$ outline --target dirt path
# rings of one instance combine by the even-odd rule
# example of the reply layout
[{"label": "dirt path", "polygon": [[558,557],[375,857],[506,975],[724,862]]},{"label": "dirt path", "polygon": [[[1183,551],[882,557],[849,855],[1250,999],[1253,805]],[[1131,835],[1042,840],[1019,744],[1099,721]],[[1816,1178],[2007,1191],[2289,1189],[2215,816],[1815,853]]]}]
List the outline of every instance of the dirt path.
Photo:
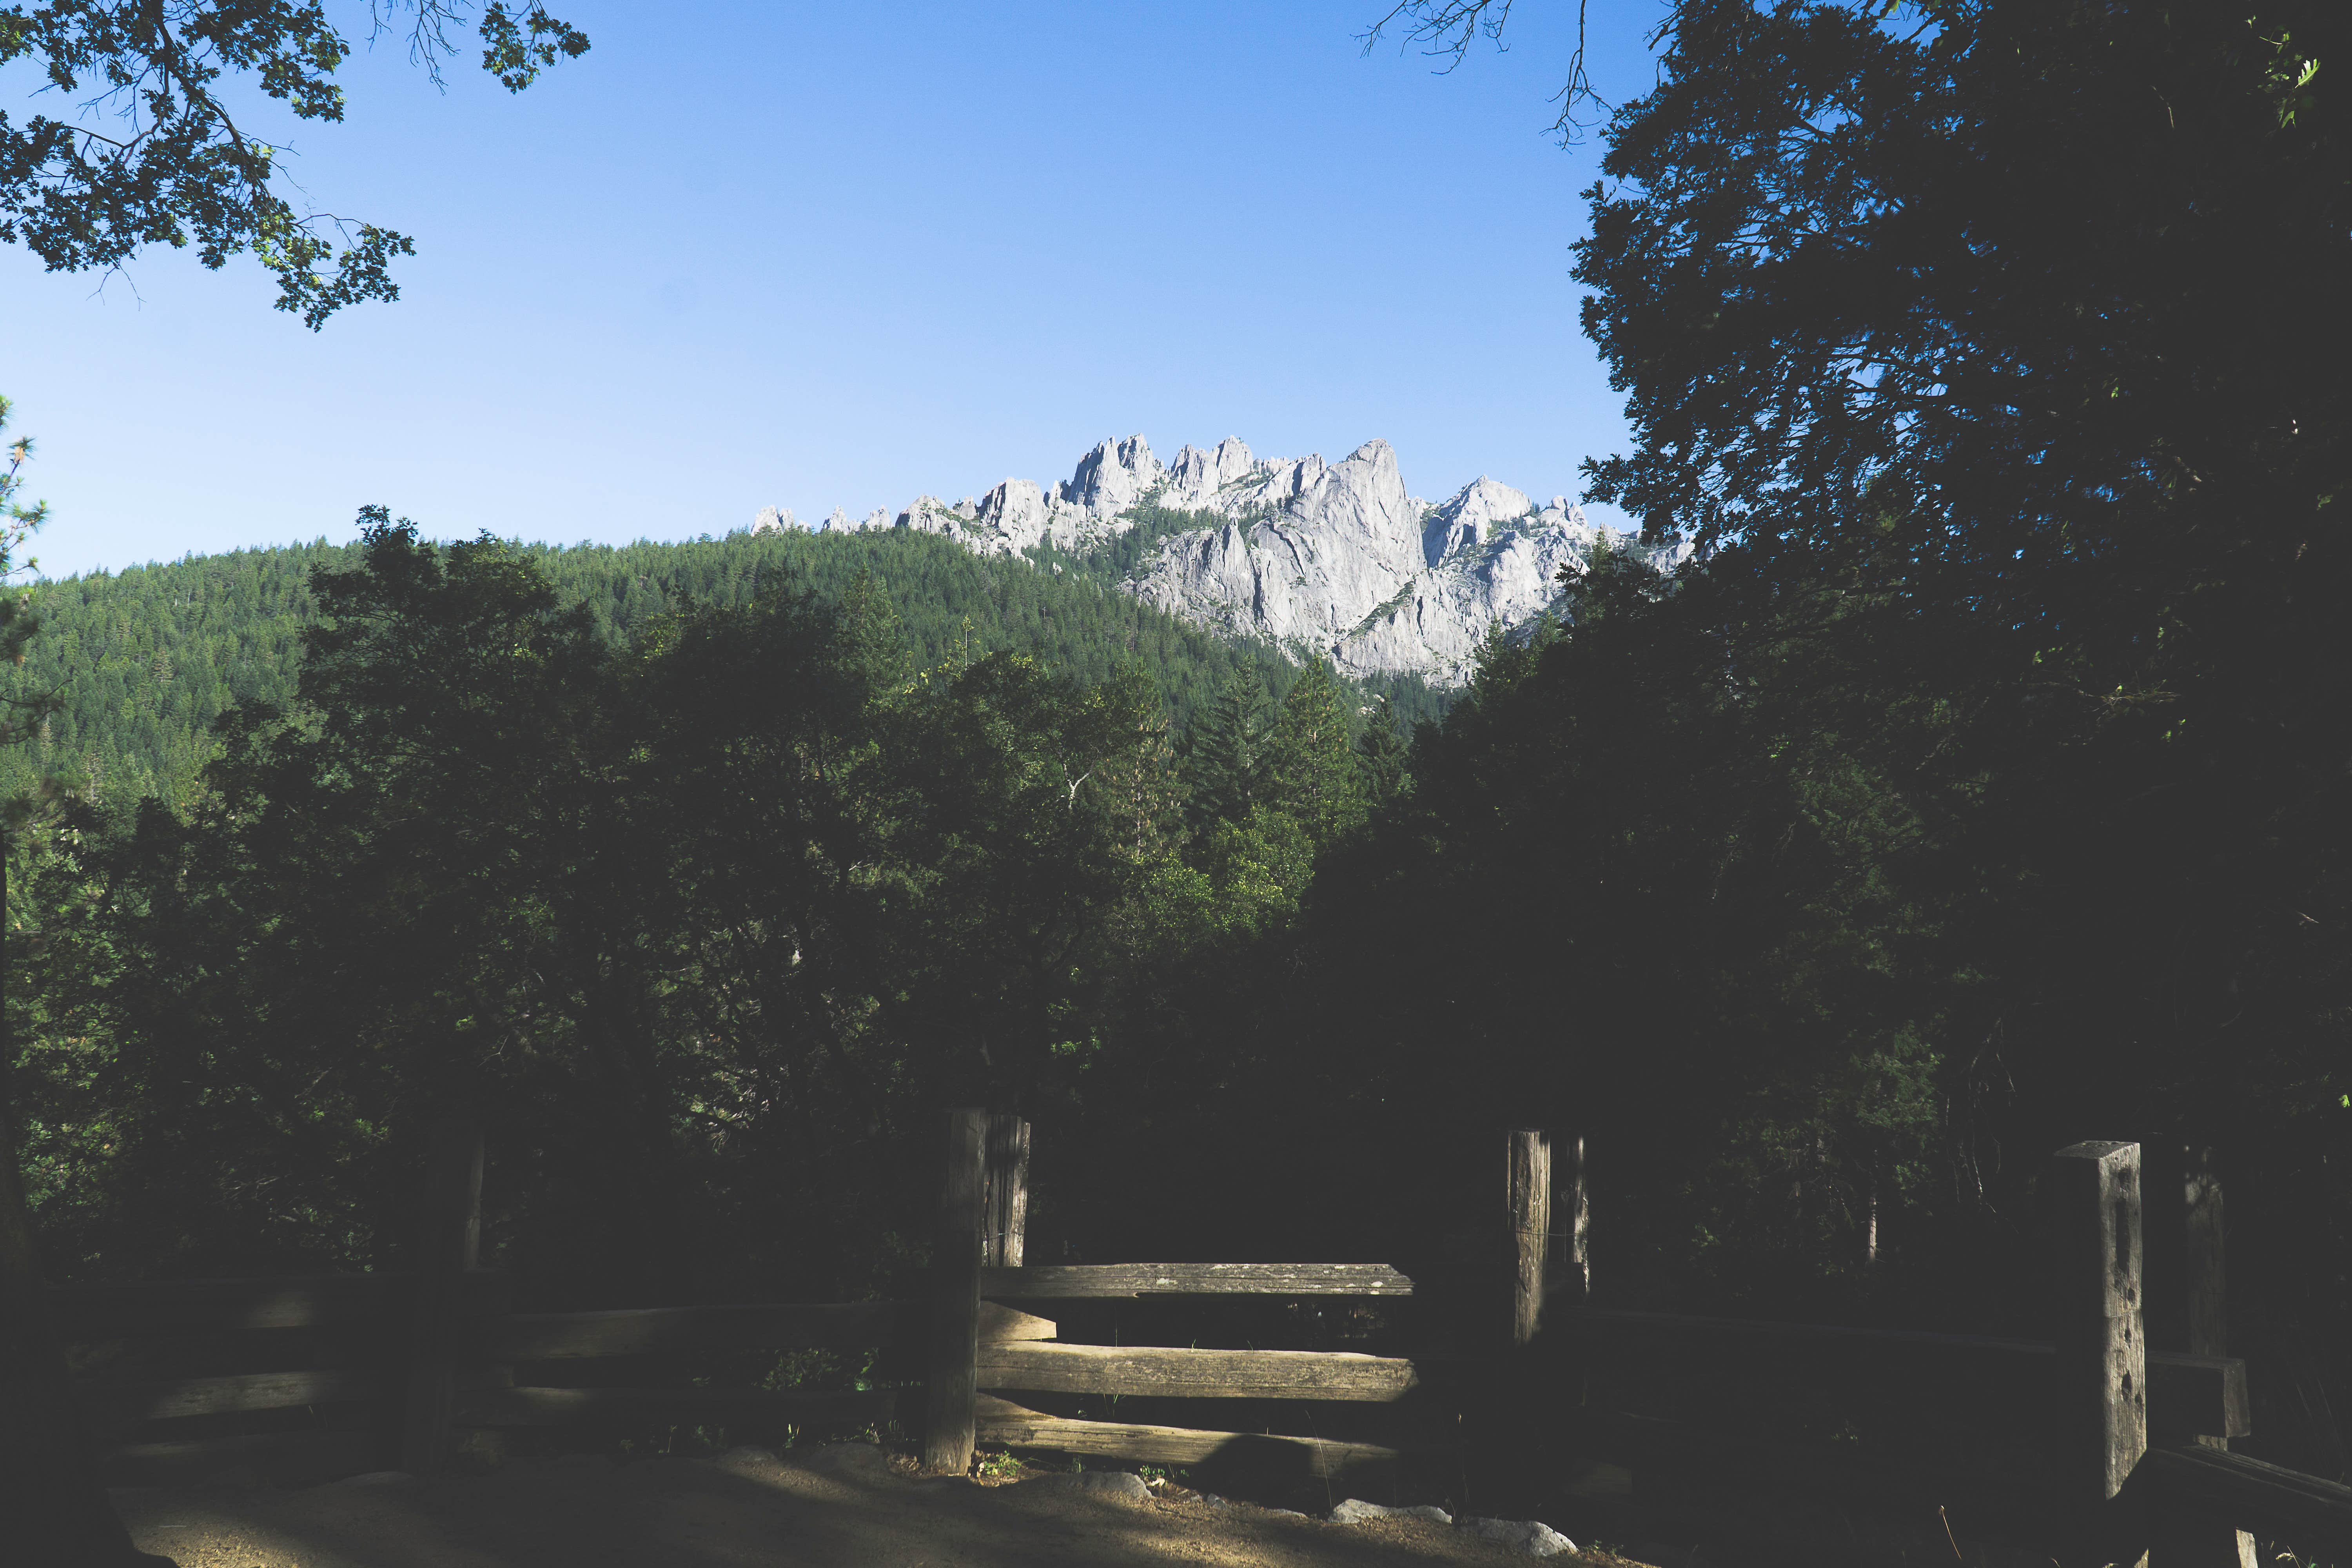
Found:
[{"label": "dirt path", "polygon": [[[1170,1564],[1269,1568],[1419,1568],[1466,1563],[1526,1568],[1537,1559],[1465,1531],[1412,1520],[1342,1526],[1191,1496],[1120,1500],[1052,1477],[998,1486],[909,1477],[870,1448],[791,1464],[753,1449],[710,1459],[661,1458],[620,1465],[590,1457],[510,1464],[485,1474],[346,1483],[288,1491],[216,1487],[118,1491],[116,1498],[137,1544],[192,1568],[1166,1568]],[[1614,1562],[1559,1555],[1553,1563]]]}]

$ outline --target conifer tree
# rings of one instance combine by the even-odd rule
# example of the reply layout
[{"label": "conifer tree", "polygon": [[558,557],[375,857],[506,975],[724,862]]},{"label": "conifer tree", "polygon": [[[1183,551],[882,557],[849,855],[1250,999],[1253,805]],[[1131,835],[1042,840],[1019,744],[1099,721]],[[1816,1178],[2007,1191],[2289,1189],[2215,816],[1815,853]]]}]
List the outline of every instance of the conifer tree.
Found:
[{"label": "conifer tree", "polygon": [[1368,805],[1374,809],[1385,807],[1402,794],[1406,784],[1407,745],[1399,731],[1396,714],[1388,695],[1381,694],[1368,716],[1365,730],[1357,742],[1357,760],[1361,789]]},{"label": "conifer tree", "polygon": [[1329,666],[1318,658],[1311,659],[1283,701],[1267,747],[1271,800],[1298,820],[1318,849],[1361,823],[1366,809],[1350,746],[1347,706]]},{"label": "conifer tree", "polygon": [[1229,675],[1215,704],[1201,717],[1188,736],[1188,762],[1196,830],[1219,821],[1241,822],[1265,796],[1267,784],[1266,754],[1270,739],[1266,696],[1254,671],[1237,668]]}]

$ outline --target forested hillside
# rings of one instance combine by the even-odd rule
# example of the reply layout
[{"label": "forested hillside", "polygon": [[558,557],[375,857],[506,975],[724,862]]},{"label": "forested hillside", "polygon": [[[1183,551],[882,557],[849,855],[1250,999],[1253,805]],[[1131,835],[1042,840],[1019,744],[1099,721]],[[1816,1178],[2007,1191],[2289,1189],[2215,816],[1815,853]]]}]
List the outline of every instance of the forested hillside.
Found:
[{"label": "forested hillside", "polygon": [[[1273,649],[1236,644],[1116,592],[1116,562],[985,560],[939,536],[899,530],[884,533],[740,533],[676,543],[532,547],[527,551],[559,593],[586,605],[601,636],[622,642],[687,605],[740,607],[764,589],[805,592],[835,603],[864,574],[894,608],[911,655],[929,665],[955,649],[1031,652],[1048,667],[1097,683],[1130,658],[1147,670],[1181,731],[1234,671],[1246,670],[1277,700],[1297,669]],[[0,694],[58,693],[64,700],[30,750],[0,754],[0,790],[23,790],[45,771],[76,780],[118,806],[152,794],[174,805],[186,801],[216,748],[210,729],[220,714],[247,699],[283,703],[293,696],[302,630],[316,615],[309,576],[315,567],[348,568],[358,548],[319,542],[184,560],[41,584],[34,602],[44,626],[24,666],[0,679]],[[1412,677],[1374,682],[1406,724],[1441,711],[1443,697]]]}]

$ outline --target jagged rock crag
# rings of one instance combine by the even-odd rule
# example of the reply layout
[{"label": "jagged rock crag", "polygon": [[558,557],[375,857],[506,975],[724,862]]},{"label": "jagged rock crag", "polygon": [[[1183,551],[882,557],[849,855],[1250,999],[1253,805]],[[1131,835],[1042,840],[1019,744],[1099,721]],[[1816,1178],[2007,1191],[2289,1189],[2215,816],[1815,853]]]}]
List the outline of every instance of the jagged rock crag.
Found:
[{"label": "jagged rock crag", "polygon": [[[1444,685],[1464,680],[1490,625],[1516,630],[1557,604],[1562,567],[1580,568],[1604,532],[1563,497],[1539,507],[1524,493],[1484,477],[1437,506],[1406,494],[1391,445],[1376,438],[1334,465],[1317,458],[1259,460],[1235,437],[1207,451],[1187,445],[1165,466],[1137,436],[1100,443],[1051,494],[1032,481],[1009,478],[975,500],[921,496],[894,518],[879,510],[855,523],[837,509],[822,528],[866,530],[892,526],[941,533],[983,553],[1025,553],[1044,545],[1079,554],[1134,527],[1133,510],[1145,504],[1212,515],[1212,525],[1169,535],[1122,588],[1160,607],[1234,634],[1269,639],[1300,658],[1318,654],[1349,675],[1415,673]],[[763,510],[757,528],[799,527],[787,508]]]}]

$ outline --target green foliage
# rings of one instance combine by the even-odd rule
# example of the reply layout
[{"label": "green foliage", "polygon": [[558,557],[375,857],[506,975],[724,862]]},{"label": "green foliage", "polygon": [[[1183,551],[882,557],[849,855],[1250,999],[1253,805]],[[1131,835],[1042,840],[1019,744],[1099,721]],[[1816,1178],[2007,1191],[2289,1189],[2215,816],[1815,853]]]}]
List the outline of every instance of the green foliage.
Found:
[{"label": "green foliage", "polygon": [[1196,825],[1241,821],[1265,795],[1270,780],[1268,752],[1271,717],[1264,684],[1239,672],[1228,678],[1213,706],[1202,714],[1187,736],[1185,762]]},{"label": "green foliage", "polygon": [[[396,300],[388,268],[393,257],[414,253],[409,237],[375,225],[299,211],[281,191],[280,150],[237,131],[228,103],[255,89],[305,121],[341,121],[345,96],[334,79],[351,49],[317,4],[247,5],[229,0],[47,0],[0,12],[0,64],[33,60],[58,100],[119,110],[112,134],[36,113],[18,129],[0,115],[0,242],[24,243],[53,271],[118,268],[152,243],[194,247],[208,268],[248,249],[278,279],[278,307],[316,330],[337,310],[362,299]],[[534,0],[520,15],[503,0],[489,0],[479,23],[484,68],[518,92],[557,58],[585,54],[590,41]],[[461,9],[445,0],[416,0],[410,53],[435,77],[453,47],[445,30]]]},{"label": "green foliage", "polygon": [[[402,1170],[435,1114],[470,1101],[502,1127],[512,1258],[557,1288],[618,1289],[612,1256],[667,1279],[807,1276],[818,1296],[875,1289],[908,1263],[894,1246],[933,1105],[989,1102],[1057,1116],[1124,1092],[1139,1032],[1184,955],[1287,921],[1312,874],[1305,829],[1262,807],[1229,842],[1188,850],[1167,704],[1139,656],[1089,682],[946,618],[961,596],[1005,635],[1020,615],[1114,616],[1182,638],[1122,597],[925,540],[739,541],[692,548],[663,592],[587,552],[532,551],[490,540],[437,547],[372,508],[362,545],[316,563],[293,700],[239,703],[219,726],[221,752],[177,814],[151,800],[133,816],[86,801],[20,901],[32,918],[11,940],[39,978],[12,1006],[34,1087],[19,1109],[42,1217],[67,1268],[302,1268],[396,1257]],[[916,594],[886,584],[874,566],[943,574]],[[1230,682],[1261,680],[1248,655],[1225,652]]]},{"label": "green foliage", "polygon": [[[2352,1305],[2346,1064],[2352,1063],[2352,536],[2331,522],[2352,458],[2345,276],[2352,272],[2352,101],[2306,64],[2352,47],[2341,6],[1940,5],[1891,26],[1882,6],[1706,2],[1674,8],[1657,89],[1620,110],[1580,268],[1591,329],[1632,401],[1633,449],[1595,469],[1596,493],[1642,515],[1652,550],[1688,541],[1697,558],[1667,574],[1639,552],[1605,552],[1566,587],[1561,635],[1489,638],[1470,689],[1412,751],[1412,789],[1318,870],[1297,921],[1273,931],[1252,994],[1213,1016],[1234,1053],[1217,1094],[1243,1183],[1442,1227],[1481,1193],[1395,1177],[1368,1150],[1470,1142],[1504,1120],[1592,1130],[1626,1298],[1891,1313],[2026,1331],[2033,1322],[2032,1185],[2046,1151],[2089,1135],[2216,1146],[2255,1217],[2232,1236],[2274,1311],[2317,1338]],[[1347,1137],[1294,1152],[1278,1118],[1307,1103],[1347,1121]]]},{"label": "green foliage", "polygon": [[[0,661],[12,669],[22,668],[40,627],[28,591],[14,580],[37,564],[30,559],[18,560],[26,543],[47,519],[47,503],[22,501],[23,468],[33,453],[33,439],[20,436],[7,445],[8,467],[0,476]],[[12,754],[36,726],[42,725],[57,705],[53,697],[36,691],[30,694],[10,693],[0,710],[0,755]],[[10,851],[47,791],[46,779],[35,775],[12,789],[0,786],[0,826]],[[10,404],[0,396],[0,432],[6,429]]]},{"label": "green foliage", "polygon": [[1312,658],[1284,699],[1265,749],[1267,801],[1297,822],[1318,848],[1335,843],[1362,825],[1366,810],[1350,743],[1348,705],[1328,664]]},{"label": "green foliage", "polygon": [[1364,726],[1356,744],[1360,789],[1369,805],[1376,812],[1392,806],[1410,785],[1406,743],[1400,731],[1394,706],[1385,695],[1381,695],[1366,715]]},{"label": "green foliage", "polygon": [[[1243,648],[1102,586],[1011,562],[983,560],[944,540],[911,532],[738,535],[680,543],[528,548],[555,592],[583,603],[600,637],[623,641],[688,604],[733,608],[788,582],[833,601],[887,606],[892,625],[876,633],[924,666],[966,652],[1024,651],[1088,683],[1107,680],[1130,662],[1141,664],[1180,725],[1235,670],[1279,690],[1289,667],[1270,650]],[[41,583],[32,591],[47,629],[0,690],[19,700],[55,696],[57,707],[33,749],[0,759],[0,787],[23,790],[46,769],[76,779],[81,791],[121,812],[149,794],[184,809],[200,795],[202,770],[217,751],[211,726],[240,701],[289,702],[295,689],[303,631],[320,613],[309,574],[353,563],[357,549],[319,543],[250,551]]]}]

